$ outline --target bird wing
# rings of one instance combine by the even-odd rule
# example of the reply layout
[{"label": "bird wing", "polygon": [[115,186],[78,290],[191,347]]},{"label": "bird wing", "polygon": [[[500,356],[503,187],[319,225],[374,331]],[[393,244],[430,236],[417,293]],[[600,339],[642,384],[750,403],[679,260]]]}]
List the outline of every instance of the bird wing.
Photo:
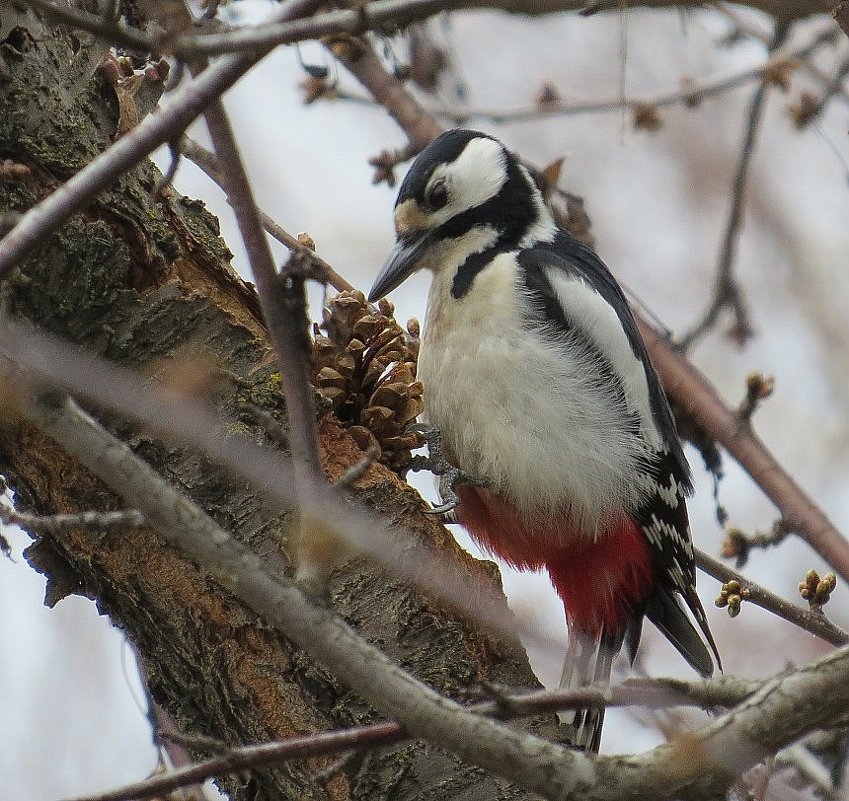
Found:
[{"label": "bird wing", "polygon": [[[530,300],[551,330],[570,335],[562,341],[573,343],[578,336],[583,347],[588,347],[636,419],[649,414],[658,441],[641,477],[650,489],[633,515],[649,543],[660,580],[655,595],[647,601],[645,613],[700,674],[709,674],[713,667],[711,657],[682,608],[678,596],[683,597],[719,662],[717,650],[695,587],[695,563],[685,499],[692,490],[690,473],[665,392],[653,367],[631,311],[619,284],[593,250],[567,234],[561,233],[551,242],[539,243],[519,252],[517,256]],[[633,659],[638,636],[627,640]]]}]

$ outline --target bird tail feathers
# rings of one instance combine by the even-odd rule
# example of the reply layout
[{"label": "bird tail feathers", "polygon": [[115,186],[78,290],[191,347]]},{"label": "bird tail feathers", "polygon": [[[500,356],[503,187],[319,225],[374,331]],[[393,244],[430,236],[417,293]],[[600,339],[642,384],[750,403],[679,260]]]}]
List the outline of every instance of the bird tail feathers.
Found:
[{"label": "bird tail feathers", "polygon": [[703,676],[710,676],[714,670],[714,658],[721,671],[721,663],[717,648],[707,624],[706,616],[695,591],[686,600],[705,638],[710,646],[710,652],[693,625],[677,596],[663,588],[659,588],[646,605],[645,614],[688,662],[697,671]]},{"label": "bird tail feathers", "polygon": [[[575,689],[593,684],[609,687],[612,663],[621,643],[621,637],[614,643],[600,632],[595,637],[576,630],[574,626],[569,627],[569,648],[567,652],[560,684],[560,689]],[[598,753],[604,716],[604,708],[569,710],[559,713],[560,723],[570,728],[569,741],[576,747],[590,752]]]}]

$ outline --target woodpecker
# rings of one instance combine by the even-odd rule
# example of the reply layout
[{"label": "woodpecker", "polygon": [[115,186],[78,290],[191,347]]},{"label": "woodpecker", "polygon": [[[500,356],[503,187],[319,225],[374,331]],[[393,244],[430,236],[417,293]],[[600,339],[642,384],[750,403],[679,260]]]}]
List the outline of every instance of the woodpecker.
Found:
[{"label": "woodpecker", "polygon": [[[397,242],[375,281],[369,299],[384,297],[420,268],[433,273],[419,358],[426,419],[441,433],[445,455],[453,465],[485,483],[459,485],[456,518],[483,548],[520,570],[546,570],[564,606],[570,641],[560,686],[571,687],[609,681],[612,661],[624,644],[633,663],[645,616],[653,622],[698,673],[709,676],[720,658],[695,587],[695,564],[686,506],[692,483],[671,410],[622,290],[593,249],[558,228],[534,180],[520,161],[495,138],[476,131],[457,129],[443,133],[416,157],[400,188],[394,214]],[[573,744],[598,752],[604,711],[583,709],[566,717]],[[695,618],[701,637],[684,609]]]}]

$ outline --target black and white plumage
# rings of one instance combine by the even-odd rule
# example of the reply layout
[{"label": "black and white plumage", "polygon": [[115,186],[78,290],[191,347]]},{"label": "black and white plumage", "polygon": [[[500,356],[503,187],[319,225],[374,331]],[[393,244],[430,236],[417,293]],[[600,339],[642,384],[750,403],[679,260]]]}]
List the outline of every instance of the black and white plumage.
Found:
[{"label": "black and white plumage", "polygon": [[[520,569],[546,569],[564,604],[571,642],[562,684],[570,687],[609,679],[612,658],[625,641],[633,660],[645,615],[655,624],[699,673],[710,674],[718,654],[695,589],[695,569],[685,499],[691,488],[689,471],[668,404],[621,289],[594,251],[557,227],[527,169],[494,138],[474,131],[454,130],[440,136],[416,158],[400,189],[394,214],[398,242],[374,284],[370,298],[383,297],[419,268],[433,272],[419,363],[427,420],[441,431],[446,453],[457,467],[489,480],[489,489],[461,486],[457,517],[481,545]],[[597,751],[603,713],[586,711],[572,716],[574,743]],[[693,627],[683,605],[694,615],[702,635]]]}]

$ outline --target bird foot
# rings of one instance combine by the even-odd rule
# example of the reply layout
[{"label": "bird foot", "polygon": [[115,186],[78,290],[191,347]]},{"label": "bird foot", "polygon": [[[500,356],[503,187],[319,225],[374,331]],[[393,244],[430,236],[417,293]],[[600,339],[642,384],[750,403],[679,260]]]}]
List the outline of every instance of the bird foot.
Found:
[{"label": "bird foot", "polygon": [[439,478],[438,490],[443,503],[426,510],[429,514],[447,515],[459,505],[460,500],[455,487],[462,484],[485,487],[491,486],[491,481],[461,469],[452,464],[444,454],[442,436],[439,428],[423,423],[415,423],[407,428],[407,433],[417,433],[422,436],[428,449],[428,456],[415,455],[409,468],[414,471],[428,470]]}]

